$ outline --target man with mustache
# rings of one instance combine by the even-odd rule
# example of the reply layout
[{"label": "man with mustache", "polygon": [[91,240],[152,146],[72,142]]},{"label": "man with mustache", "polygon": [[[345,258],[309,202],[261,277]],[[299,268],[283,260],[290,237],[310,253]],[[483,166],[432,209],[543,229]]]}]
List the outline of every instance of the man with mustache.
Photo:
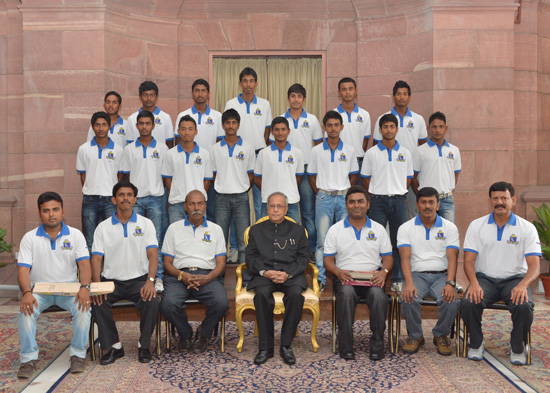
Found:
[{"label": "man with mustache", "polygon": [[447,356],[452,355],[451,342],[448,336],[452,325],[458,311],[455,280],[457,267],[457,260],[460,246],[458,229],[453,223],[441,217],[437,213],[439,208],[438,191],[431,187],[426,187],[419,190],[416,196],[419,215],[400,226],[397,237],[397,241],[405,284],[400,299],[402,312],[407,325],[407,329],[409,336],[403,348],[404,353],[416,353],[425,342],[422,330],[421,311],[421,302],[424,297],[429,296],[436,299],[438,307],[438,321],[432,331],[434,337],[433,341],[440,355]]},{"label": "man with mustache", "polygon": [[[206,350],[208,341],[217,324],[227,312],[229,306],[222,276],[225,270],[226,244],[222,229],[216,224],[205,219],[206,202],[202,191],[194,190],[187,194],[184,204],[188,214],[185,218],[170,225],[166,233],[162,250],[165,272],[164,285],[165,289],[161,305],[161,311],[168,321],[176,327],[180,338],[178,348],[183,353],[201,353]],[[190,298],[195,298],[206,306],[206,314],[193,339],[193,332],[187,318],[185,301]]]},{"label": "man with mustache", "polygon": [[464,242],[464,269],[470,284],[460,305],[463,319],[469,331],[470,340],[468,358],[472,360],[483,360],[484,343],[481,325],[483,309],[500,300],[504,300],[511,314],[513,326],[510,339],[510,363],[517,365],[527,365],[527,354],[525,348],[525,342],[533,320],[533,310],[534,306],[530,284],[539,276],[540,270],[541,245],[536,228],[532,223],[515,215],[512,211],[517,201],[513,185],[502,181],[492,184],[489,190],[489,199],[493,212],[472,222],[469,227]]}]

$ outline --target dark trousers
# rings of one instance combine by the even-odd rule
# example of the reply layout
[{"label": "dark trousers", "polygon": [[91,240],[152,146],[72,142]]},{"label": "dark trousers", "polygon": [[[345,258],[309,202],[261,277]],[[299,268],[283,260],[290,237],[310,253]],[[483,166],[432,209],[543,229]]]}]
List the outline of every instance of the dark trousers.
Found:
[{"label": "dark trousers", "polygon": [[[159,301],[156,296],[149,301],[143,301],[141,297],[140,290],[145,285],[147,278],[147,274],[137,278],[125,281],[119,281],[113,280],[115,285],[115,289],[113,293],[107,295],[100,306],[92,305],[92,315],[98,326],[100,344],[102,349],[106,350],[110,349],[112,345],[120,341],[118,333],[111,309],[112,305],[116,302],[122,300],[127,300],[132,301],[140,312],[140,335],[139,342],[142,348],[149,349],[150,345],[150,339],[156,325],[159,311]],[[101,277],[102,281],[111,281]]]},{"label": "dark trousers", "polygon": [[511,314],[513,326],[510,341],[513,353],[522,353],[524,350],[524,345],[533,320],[533,313],[534,305],[530,288],[528,288],[528,295],[529,301],[522,304],[515,305],[510,299],[512,290],[523,278],[523,276],[515,276],[505,279],[496,279],[488,277],[480,273],[476,273],[479,284],[483,290],[483,298],[479,304],[475,304],[466,298],[467,291],[460,305],[463,320],[469,332],[471,348],[479,348],[483,342],[482,323],[482,318],[483,310],[499,300],[503,300],[506,304]]},{"label": "dark trousers", "polygon": [[274,348],[274,332],[273,313],[275,305],[275,300],[273,296],[273,292],[284,292],[283,302],[285,311],[281,333],[281,346],[291,346],[293,338],[301,318],[305,299],[302,294],[303,289],[297,285],[286,286],[281,284],[276,284],[272,283],[269,285],[261,285],[254,288],[255,291],[254,302],[256,313],[256,317],[259,334],[259,350],[266,350]]},{"label": "dark trousers", "polygon": [[[194,298],[206,306],[206,313],[200,328],[201,334],[206,337],[210,337],[217,324],[227,312],[229,306],[226,291],[220,278],[215,279],[199,288],[199,290],[191,289],[188,290],[186,285],[182,282],[178,281],[176,277],[165,275],[164,282],[164,289],[163,298],[160,307],[162,313],[168,321],[176,327],[179,335],[183,339],[190,339],[192,335],[192,328],[187,318],[185,301],[190,298]],[[190,273],[197,274],[208,274],[208,270],[199,269]]]},{"label": "dark trousers", "polygon": [[389,299],[382,288],[378,287],[365,287],[359,286],[343,285],[337,277],[333,276],[333,286],[336,297],[336,316],[338,327],[338,333],[339,351],[344,352],[350,352],[353,348],[353,326],[356,306],[361,298],[365,299],[370,312],[370,326],[372,333],[370,340],[370,350],[376,352],[383,351],[384,345],[384,335]]}]

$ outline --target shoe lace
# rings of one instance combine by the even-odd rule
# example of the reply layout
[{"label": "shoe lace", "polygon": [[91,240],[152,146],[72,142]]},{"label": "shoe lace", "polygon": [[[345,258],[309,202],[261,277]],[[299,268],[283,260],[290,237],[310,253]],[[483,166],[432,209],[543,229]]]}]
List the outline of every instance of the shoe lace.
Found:
[{"label": "shoe lace", "polygon": [[440,337],[440,342],[445,346],[450,346],[451,344],[451,342],[448,336],[445,335],[445,336]]}]

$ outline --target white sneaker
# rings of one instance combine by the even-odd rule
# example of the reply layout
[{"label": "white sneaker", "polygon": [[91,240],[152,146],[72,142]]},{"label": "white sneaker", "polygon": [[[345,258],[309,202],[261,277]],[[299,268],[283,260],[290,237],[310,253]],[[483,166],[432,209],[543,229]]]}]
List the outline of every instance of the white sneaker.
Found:
[{"label": "white sneaker", "polygon": [[164,291],[163,280],[159,278],[156,278],[155,280],[155,284],[154,284],[156,292],[158,293],[162,293]]},{"label": "white sneaker", "polygon": [[230,247],[227,259],[229,263],[237,263],[238,261],[238,250]]},{"label": "white sneaker", "polygon": [[404,282],[395,282],[397,283],[392,283],[391,289],[390,290],[399,294],[400,295],[403,289],[404,284],[402,283]]},{"label": "white sneaker", "polygon": [[527,354],[525,350],[521,353],[517,354],[512,351],[510,351],[510,360],[511,364],[518,365],[526,365],[527,363]]},{"label": "white sneaker", "polygon": [[468,351],[468,359],[473,360],[480,361],[483,359],[484,349],[484,341],[483,341],[480,347],[476,349],[473,348],[469,348]]}]

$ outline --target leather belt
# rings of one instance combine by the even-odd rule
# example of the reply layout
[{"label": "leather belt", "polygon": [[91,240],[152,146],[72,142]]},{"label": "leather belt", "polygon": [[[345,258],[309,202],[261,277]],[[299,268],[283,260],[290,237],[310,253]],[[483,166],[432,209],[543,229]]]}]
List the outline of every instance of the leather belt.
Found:
[{"label": "leather belt", "polygon": [[330,196],[334,196],[345,195],[347,191],[347,188],[346,190],[334,191],[329,191],[321,189],[317,190],[322,193],[326,194]]},{"label": "leather belt", "polygon": [[425,271],[419,272],[417,273],[433,274],[446,274],[447,272],[447,270],[444,270],[440,271]]},{"label": "leather belt", "polygon": [[438,194],[439,199],[443,199],[453,195],[453,193],[451,192],[447,193],[444,193]]}]

